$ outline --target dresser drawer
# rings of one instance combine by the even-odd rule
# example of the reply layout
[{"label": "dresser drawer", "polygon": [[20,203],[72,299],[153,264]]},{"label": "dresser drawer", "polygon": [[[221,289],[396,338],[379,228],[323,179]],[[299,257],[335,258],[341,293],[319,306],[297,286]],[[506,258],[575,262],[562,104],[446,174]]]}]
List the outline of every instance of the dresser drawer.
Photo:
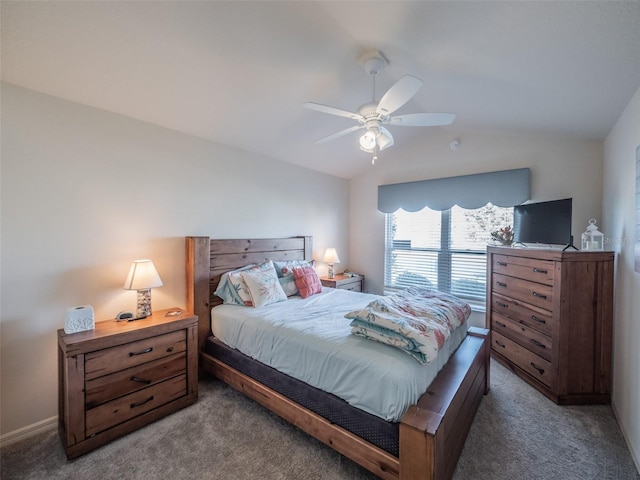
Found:
[{"label": "dresser drawer", "polygon": [[538,380],[546,386],[551,388],[552,380],[555,376],[552,370],[552,364],[546,360],[542,358],[497,332],[493,331],[491,334],[492,338],[492,349],[500,354]]},{"label": "dresser drawer", "polygon": [[89,353],[85,357],[85,379],[88,380],[112,373],[176,353],[186,351],[186,330],[181,330],[126,344]]},{"label": "dresser drawer", "polygon": [[111,401],[86,412],[86,436],[88,437],[131,419],[172,401],[187,394],[187,379],[185,374],[165,381]]},{"label": "dresser drawer", "polygon": [[494,273],[520,278],[543,284],[553,285],[554,275],[554,261],[515,257],[503,255],[493,255],[493,259],[492,268]]},{"label": "dresser drawer", "polygon": [[85,400],[87,410],[100,404],[160,382],[177,375],[185,373],[187,364],[186,351],[171,355],[124,370],[90,380],[86,382],[86,389]]},{"label": "dresser drawer", "polygon": [[505,336],[519,344],[548,361],[552,361],[552,341],[551,337],[547,336],[520,323],[515,322],[493,311],[491,318],[491,326],[492,330]]},{"label": "dresser drawer", "polygon": [[509,318],[548,335],[552,335],[555,322],[553,315],[548,311],[509,297],[502,296],[494,292],[491,297],[492,301],[491,310]]},{"label": "dresser drawer", "polygon": [[545,309],[551,311],[553,303],[552,298],[553,290],[552,286],[537,283],[521,279],[494,273],[492,280],[492,290],[497,293],[517,299]]}]

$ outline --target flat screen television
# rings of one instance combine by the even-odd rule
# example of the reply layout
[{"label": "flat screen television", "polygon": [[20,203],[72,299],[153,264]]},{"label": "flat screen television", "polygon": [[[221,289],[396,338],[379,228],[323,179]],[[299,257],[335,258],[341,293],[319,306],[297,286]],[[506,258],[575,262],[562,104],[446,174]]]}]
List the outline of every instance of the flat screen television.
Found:
[{"label": "flat screen television", "polygon": [[518,205],[514,207],[514,241],[525,244],[534,243],[564,245],[572,245],[571,225],[572,217],[572,198],[567,199]]}]

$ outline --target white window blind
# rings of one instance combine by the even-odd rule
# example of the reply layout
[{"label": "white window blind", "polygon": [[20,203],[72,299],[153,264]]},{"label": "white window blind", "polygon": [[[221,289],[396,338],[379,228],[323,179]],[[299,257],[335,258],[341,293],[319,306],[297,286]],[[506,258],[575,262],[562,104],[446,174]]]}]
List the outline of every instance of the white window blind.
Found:
[{"label": "white window blind", "polygon": [[483,207],[475,209],[464,209],[458,206],[442,211],[432,210],[428,207],[416,212],[407,212],[401,209],[386,215],[385,262],[385,289],[392,290],[417,285],[429,286],[454,295],[472,302],[484,303],[486,292],[486,247],[490,240],[490,233],[508,225],[513,225],[513,207],[497,207],[490,203]]}]

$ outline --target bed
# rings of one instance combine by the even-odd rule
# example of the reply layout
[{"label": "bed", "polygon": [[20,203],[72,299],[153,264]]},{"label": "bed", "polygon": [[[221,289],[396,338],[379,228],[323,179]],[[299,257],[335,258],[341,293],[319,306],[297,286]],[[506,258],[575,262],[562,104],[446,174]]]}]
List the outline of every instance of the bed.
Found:
[{"label": "bed", "polygon": [[489,361],[488,332],[484,329],[471,327],[459,346],[416,403],[410,406],[397,422],[385,421],[350,405],[338,398],[263,365],[227,346],[211,334],[211,308],[223,302],[214,294],[223,273],[246,265],[266,261],[311,260],[312,238],[302,236],[273,239],[242,239],[218,240],[207,237],[186,237],[187,308],[199,317],[200,372],[214,375],[296,426],[383,479],[451,479],[482,396],[489,388]]}]

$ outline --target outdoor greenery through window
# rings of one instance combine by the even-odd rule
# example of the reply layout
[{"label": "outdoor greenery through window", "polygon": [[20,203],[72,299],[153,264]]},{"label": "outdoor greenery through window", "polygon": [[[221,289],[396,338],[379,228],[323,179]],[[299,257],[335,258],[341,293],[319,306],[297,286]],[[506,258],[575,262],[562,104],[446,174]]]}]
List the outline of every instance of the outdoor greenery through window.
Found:
[{"label": "outdoor greenery through window", "polygon": [[401,209],[386,215],[385,260],[385,290],[400,289],[415,285],[432,287],[457,296],[473,303],[484,304],[486,293],[486,248],[490,241],[492,232],[504,227],[513,225],[513,207],[498,207],[489,203],[482,208],[468,210],[455,206],[448,210],[436,211],[426,208],[417,212],[407,212]]}]

